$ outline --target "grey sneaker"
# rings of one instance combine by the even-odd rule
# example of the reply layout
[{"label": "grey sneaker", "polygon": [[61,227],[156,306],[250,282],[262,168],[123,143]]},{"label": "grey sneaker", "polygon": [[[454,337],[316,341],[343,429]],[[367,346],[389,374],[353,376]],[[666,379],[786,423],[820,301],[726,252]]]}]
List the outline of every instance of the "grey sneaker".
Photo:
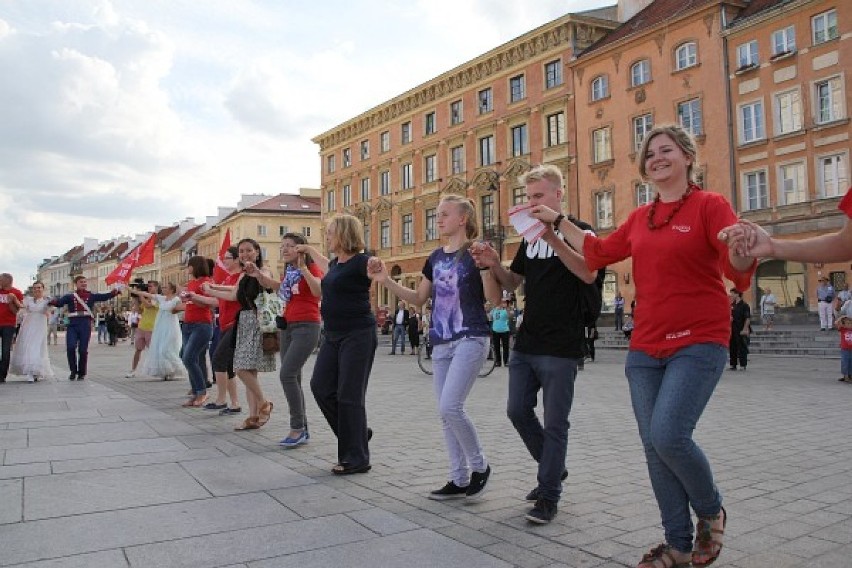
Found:
[{"label": "grey sneaker", "polygon": [[547,524],[553,520],[557,513],[557,503],[543,498],[540,498],[535,504],[533,508],[525,516],[526,519],[531,522],[537,524]]},{"label": "grey sneaker", "polygon": [[465,497],[469,486],[462,487],[457,485],[452,481],[448,481],[442,488],[430,492],[427,498],[434,500],[447,500]]},{"label": "grey sneaker", "polygon": [[485,495],[486,488],[491,472],[491,468],[489,464],[485,472],[473,472],[471,475],[471,479],[466,491],[466,499],[471,501],[480,499]]}]

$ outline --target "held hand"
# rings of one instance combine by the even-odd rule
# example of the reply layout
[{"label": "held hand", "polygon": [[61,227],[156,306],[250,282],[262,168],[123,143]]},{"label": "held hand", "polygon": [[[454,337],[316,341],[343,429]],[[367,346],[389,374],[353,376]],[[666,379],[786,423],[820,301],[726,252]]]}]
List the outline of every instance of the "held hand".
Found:
[{"label": "held hand", "polygon": [[309,254],[310,254],[310,245],[296,244],[295,249],[300,255]]},{"label": "held hand", "polygon": [[255,264],[251,262],[246,262],[243,267],[244,272],[249,276],[256,277],[260,271]]},{"label": "held hand", "polygon": [[303,269],[307,267],[305,257],[306,259],[306,255],[303,253],[299,253],[298,255],[297,266],[299,269]]},{"label": "held hand", "polygon": [[744,336],[748,336],[750,335],[749,331],[744,329],[739,333]]},{"label": "held hand", "polygon": [[374,281],[382,283],[387,281],[388,276],[385,265],[381,259],[375,256],[368,259],[367,270],[369,278]]},{"label": "held hand", "polygon": [[209,293],[211,289],[211,286],[209,282],[206,281],[202,283],[201,287],[202,291],[206,294],[210,294]]},{"label": "held hand", "polygon": [[499,256],[497,252],[489,243],[479,241],[472,244],[470,248],[470,253],[473,258],[475,263],[478,268],[491,268],[499,263]]},{"label": "held hand", "polygon": [[530,216],[539,220],[548,225],[551,225],[555,221],[559,214],[560,213],[545,205],[536,205],[529,210]]}]

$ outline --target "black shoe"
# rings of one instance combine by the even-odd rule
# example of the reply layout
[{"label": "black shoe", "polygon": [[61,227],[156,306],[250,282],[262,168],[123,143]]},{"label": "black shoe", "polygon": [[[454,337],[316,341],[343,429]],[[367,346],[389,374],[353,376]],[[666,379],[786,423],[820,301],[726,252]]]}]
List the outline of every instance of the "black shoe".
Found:
[{"label": "black shoe", "polygon": [[219,414],[224,416],[240,414],[241,412],[241,407],[230,407],[224,409],[219,412]]},{"label": "black shoe", "polygon": [[72,372],[73,373],[70,373],[69,377],[68,377],[70,381],[74,381],[76,378],[76,374]]},{"label": "black shoe", "polygon": [[734,371],[738,370],[736,366],[732,366],[728,368],[730,369],[728,370]]},{"label": "black shoe", "polygon": [[447,500],[465,497],[468,490],[469,486],[461,487],[457,485],[452,481],[448,481],[442,488],[430,492],[427,498],[434,500]]},{"label": "black shoe", "polygon": [[[527,494],[525,500],[529,502],[535,502],[539,500],[540,496],[540,491],[538,487],[536,487]],[[560,480],[563,481],[569,476],[567,470],[564,470],[560,477]]]},{"label": "black shoe", "polygon": [[495,367],[501,367],[502,365],[502,364],[498,362],[499,363],[495,363]]},{"label": "black shoe", "polygon": [[85,379],[85,375],[77,375],[77,381],[83,381]]},{"label": "black shoe", "polygon": [[557,503],[543,498],[537,500],[533,508],[524,517],[529,521],[538,524],[547,524],[553,520],[557,513]]},{"label": "black shoe", "polygon": [[206,389],[211,389],[213,387],[213,383],[209,381],[206,381]]},{"label": "black shoe", "polygon": [[487,484],[491,473],[491,469],[489,464],[484,472],[472,472],[470,483],[466,491],[466,500],[478,500],[484,496]]},{"label": "black shoe", "polygon": [[372,438],[373,437],[373,433],[372,429],[368,427],[367,430],[367,441],[369,442]]}]

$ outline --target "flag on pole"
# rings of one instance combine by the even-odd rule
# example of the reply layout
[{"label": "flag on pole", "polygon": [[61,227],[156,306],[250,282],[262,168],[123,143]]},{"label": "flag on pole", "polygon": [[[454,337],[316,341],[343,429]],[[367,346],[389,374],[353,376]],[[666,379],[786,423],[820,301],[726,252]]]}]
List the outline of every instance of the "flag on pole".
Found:
[{"label": "flag on pole", "polygon": [[117,282],[128,283],[133,269],[140,266],[154,263],[154,250],[156,242],[157,233],[155,231],[146,241],[133,249],[121,261],[116,269],[106,276],[105,280],[106,284],[111,285]]},{"label": "flag on pole", "polygon": [[217,257],[212,277],[214,284],[221,284],[229,274],[225,267],[223,260],[228,248],[231,246],[230,229],[227,229]]}]

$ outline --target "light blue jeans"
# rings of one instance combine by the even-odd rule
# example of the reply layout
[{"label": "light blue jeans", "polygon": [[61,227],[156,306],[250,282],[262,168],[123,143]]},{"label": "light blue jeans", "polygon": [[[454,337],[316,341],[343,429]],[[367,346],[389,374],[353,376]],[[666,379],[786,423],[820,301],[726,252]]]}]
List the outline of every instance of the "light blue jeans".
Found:
[{"label": "light blue jeans", "polygon": [[464,403],[472,388],[480,370],[487,356],[490,337],[466,337],[455,341],[434,346],[432,353],[434,376],[434,385],[439,413],[449,456],[449,479],[462,488],[469,484],[471,471],[484,472],[488,466],[475,428],[464,409]]},{"label": "light blue jeans", "polygon": [[402,355],[406,354],[405,353],[405,345],[406,327],[401,324],[394,324],[392,332],[392,349],[391,354],[395,354],[396,352],[397,343],[399,342]]},{"label": "light blue jeans", "polygon": [[639,351],[629,351],[626,362],[626,370],[634,412],[645,453],[651,483],[660,510],[667,543],[678,551],[687,552],[692,550],[693,528],[690,505],[700,518],[719,514],[722,499],[714,480],[708,460],[692,438],[693,432],[723,372],[727,354],[726,346],[706,343],[684,347],[671,356],[663,358],[655,358]]}]

